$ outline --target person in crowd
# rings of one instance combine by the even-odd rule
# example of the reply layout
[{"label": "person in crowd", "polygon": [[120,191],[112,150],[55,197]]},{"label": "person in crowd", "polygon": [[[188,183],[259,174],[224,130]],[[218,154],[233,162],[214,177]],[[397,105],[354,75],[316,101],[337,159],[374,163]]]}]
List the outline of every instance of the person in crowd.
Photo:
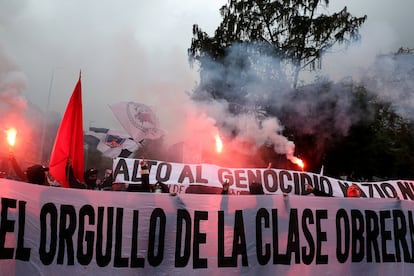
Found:
[{"label": "person in crowd", "polygon": [[330,194],[323,191],[321,191],[318,189],[309,184],[306,184],[305,187],[305,191],[308,191],[306,192],[311,193],[315,195],[315,196],[326,197],[331,197],[331,195]]},{"label": "person in crowd", "polygon": [[84,178],[87,189],[93,190],[97,189],[101,182],[99,178],[98,180],[98,170],[94,168],[88,168],[84,173]]},{"label": "person in crowd", "polygon": [[75,177],[72,166],[71,165],[71,160],[67,161],[66,169],[66,173],[69,185],[70,188],[85,189],[93,189],[91,190],[97,189],[101,182],[99,178],[98,180],[97,174],[98,176],[98,170],[92,167],[92,168],[87,169],[84,173],[84,183],[80,181]]},{"label": "person in crowd", "polygon": [[[253,182],[249,184],[249,192],[241,193],[242,194],[258,195],[262,195],[266,193],[264,193],[262,183],[259,183]],[[228,180],[222,182],[222,187],[221,194],[226,195],[224,194],[229,194],[229,187],[230,185]]]},{"label": "person in crowd", "polygon": [[113,174],[112,169],[107,168],[105,171],[104,177],[102,181],[99,186],[99,189],[102,190],[112,190],[113,180]]},{"label": "person in crowd", "polygon": [[159,181],[158,181],[151,187],[151,191],[154,193],[169,193],[169,188],[167,184],[166,186],[166,184]]},{"label": "person in crowd", "polygon": [[42,165],[38,164],[33,165],[27,168],[26,171],[23,171],[17,162],[13,154],[10,154],[9,159],[13,168],[13,169],[17,176],[19,180],[34,184],[49,186],[48,178],[47,177],[47,173],[49,170],[49,168]]},{"label": "person in crowd", "polygon": [[68,164],[66,167],[69,185],[70,188],[85,189],[89,189],[93,190],[97,188],[100,183],[100,181],[97,177],[98,173],[98,170],[94,168],[90,168],[85,171],[84,174],[84,178],[85,182],[83,183],[77,179],[74,175],[72,167]]},{"label": "person in crowd", "polygon": [[139,189],[143,192],[151,192],[151,189],[149,181],[150,168],[148,162],[145,158],[142,158],[141,162],[140,163],[141,170],[140,171],[142,183],[141,189]]},{"label": "person in crowd", "polygon": [[362,192],[361,191],[361,190],[358,185],[357,185],[353,183],[353,184],[348,187],[347,190],[347,197],[354,197],[358,198],[361,197]]},{"label": "person in crowd", "polygon": [[222,185],[222,190],[221,194],[228,194],[229,190],[229,187],[230,185],[228,180],[227,180],[223,182]]},{"label": "person in crowd", "polygon": [[[354,184],[351,184],[347,189],[347,193],[346,197],[354,197],[358,198],[361,197],[362,192],[358,185]],[[313,193],[315,196],[330,197],[332,196],[330,194],[323,191],[321,191],[308,184],[305,185],[305,190],[310,193]]]},{"label": "person in crowd", "polygon": [[22,170],[19,164],[18,164],[16,159],[12,153],[10,153],[9,158],[10,163],[17,177],[17,180],[24,181],[24,182],[28,182],[27,176],[25,172],[25,171]]},{"label": "person in crowd", "polygon": [[70,160],[68,160],[68,162],[66,166],[66,172],[67,178],[69,185],[70,188],[82,189],[86,189],[87,188],[86,184],[79,181],[74,175],[73,169],[70,163]]},{"label": "person in crowd", "polygon": [[46,174],[49,170],[50,169],[46,167],[39,164],[34,164],[36,165],[31,166],[26,169],[26,175],[28,184],[29,183],[49,186],[49,184],[47,180],[47,176]]}]

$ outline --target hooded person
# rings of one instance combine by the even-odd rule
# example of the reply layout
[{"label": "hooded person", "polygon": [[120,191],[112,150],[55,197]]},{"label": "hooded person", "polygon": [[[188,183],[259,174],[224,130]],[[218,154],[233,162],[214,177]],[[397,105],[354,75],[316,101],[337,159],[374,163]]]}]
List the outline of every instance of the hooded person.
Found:
[{"label": "hooded person", "polygon": [[[18,180],[34,184],[43,185],[49,186],[49,183],[48,178],[46,174],[49,170],[49,168],[44,166],[40,164],[35,164],[29,167],[28,166],[24,172],[18,163],[13,153],[10,153],[9,157],[9,161],[10,161],[13,169],[17,176]],[[4,175],[5,178],[8,175]]]},{"label": "hooded person", "polygon": [[92,189],[92,190],[97,188],[98,182],[97,174],[98,176],[98,170],[94,168],[88,168],[84,173],[84,178],[87,189]]},{"label": "hooded person", "polygon": [[97,177],[98,171],[97,169],[93,168],[87,169],[84,173],[84,182],[79,181],[74,175],[72,167],[68,164],[66,167],[68,178],[68,180],[70,188],[85,189],[93,189],[97,188],[98,181],[99,181]]},{"label": "hooded person", "polygon": [[44,185],[48,185],[46,174],[49,170],[49,168],[41,165],[40,164],[36,164],[32,166],[31,166],[26,169],[26,172],[27,182],[35,184]]}]

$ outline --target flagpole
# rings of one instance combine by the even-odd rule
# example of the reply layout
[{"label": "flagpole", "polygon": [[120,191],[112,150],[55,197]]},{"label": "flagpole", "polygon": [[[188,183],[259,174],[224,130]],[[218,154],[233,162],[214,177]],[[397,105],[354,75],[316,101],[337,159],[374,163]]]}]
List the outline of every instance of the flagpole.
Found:
[{"label": "flagpole", "polygon": [[51,76],[49,84],[48,94],[46,107],[45,116],[46,118],[43,119],[43,124],[41,142],[40,152],[39,156],[40,154],[39,160],[40,158],[40,163],[43,163],[44,153],[44,149],[46,132],[47,120],[50,106],[50,102],[51,96],[54,80],[55,71],[61,67],[57,67],[52,69]]}]

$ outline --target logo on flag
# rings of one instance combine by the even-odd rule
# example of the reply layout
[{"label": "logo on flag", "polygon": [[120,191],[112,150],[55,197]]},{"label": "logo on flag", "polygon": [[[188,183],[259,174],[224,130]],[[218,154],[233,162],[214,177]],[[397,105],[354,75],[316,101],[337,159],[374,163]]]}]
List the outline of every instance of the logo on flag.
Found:
[{"label": "logo on flag", "polygon": [[123,143],[124,143],[126,139],[116,135],[107,134],[105,137],[104,142],[104,144],[111,148],[121,147]]},{"label": "logo on flag", "polygon": [[90,127],[88,132],[85,135],[85,142],[90,146],[94,147],[101,152],[106,156],[113,158],[120,157],[128,157],[137,150],[143,144],[137,143],[132,139],[130,135],[120,131],[116,131],[104,128],[100,128]]},{"label": "logo on flag", "polygon": [[133,125],[145,133],[150,132],[156,132],[158,127],[158,120],[155,115],[150,108],[142,104],[135,103],[133,102],[128,102],[127,105],[127,112],[128,118]]},{"label": "logo on flag", "polygon": [[112,111],[127,133],[138,143],[144,139],[157,139],[164,135],[164,133],[159,127],[159,122],[157,117],[151,108],[143,104],[134,102],[121,102],[115,104],[109,105]]}]

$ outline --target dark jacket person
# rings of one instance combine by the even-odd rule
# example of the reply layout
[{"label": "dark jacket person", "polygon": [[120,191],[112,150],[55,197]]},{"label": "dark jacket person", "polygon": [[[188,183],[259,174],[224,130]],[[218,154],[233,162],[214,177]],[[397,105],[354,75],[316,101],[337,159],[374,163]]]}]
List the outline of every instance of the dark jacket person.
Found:
[{"label": "dark jacket person", "polygon": [[47,171],[49,171],[49,168],[43,166],[38,164],[36,164],[26,169],[27,182],[35,184],[44,185],[48,185],[46,174]]}]

